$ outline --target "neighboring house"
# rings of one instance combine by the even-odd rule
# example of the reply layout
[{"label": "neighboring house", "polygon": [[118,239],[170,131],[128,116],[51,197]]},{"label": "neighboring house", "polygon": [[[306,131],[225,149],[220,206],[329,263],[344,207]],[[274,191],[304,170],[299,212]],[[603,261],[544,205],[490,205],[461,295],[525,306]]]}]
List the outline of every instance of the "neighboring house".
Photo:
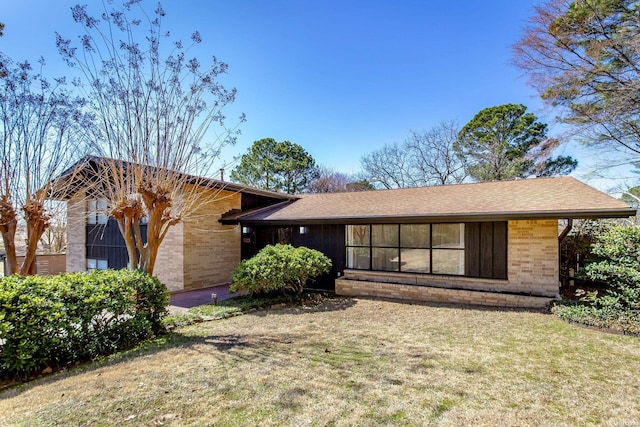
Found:
[{"label": "neighboring house", "polygon": [[319,280],[316,286],[343,295],[361,295],[432,301],[475,303],[502,306],[542,307],[559,294],[559,219],[630,217],[636,213],[628,205],[570,177],[559,177],[363,192],[303,195],[296,199],[253,211],[229,214],[222,218],[222,224],[240,224],[242,228],[242,255],[247,258],[266,244],[280,241],[321,250],[333,260],[332,275]]},{"label": "neighboring house", "polygon": [[[333,261],[332,271],[312,284],[311,288],[333,291],[341,295],[362,295],[433,301],[475,303],[502,306],[540,307],[559,295],[559,244],[558,219],[630,217],[636,213],[628,205],[570,177],[559,177],[404,189],[292,196],[215,180],[207,180],[202,192],[215,191],[219,194],[214,203],[172,227],[159,250],[155,272],[172,292],[201,288],[229,282],[233,271],[242,259],[251,257],[267,244],[286,243],[320,250]],[[128,262],[124,242],[114,221],[101,214],[103,201],[87,198],[81,187],[68,200],[67,271],[79,271],[96,268],[124,268]]]}]

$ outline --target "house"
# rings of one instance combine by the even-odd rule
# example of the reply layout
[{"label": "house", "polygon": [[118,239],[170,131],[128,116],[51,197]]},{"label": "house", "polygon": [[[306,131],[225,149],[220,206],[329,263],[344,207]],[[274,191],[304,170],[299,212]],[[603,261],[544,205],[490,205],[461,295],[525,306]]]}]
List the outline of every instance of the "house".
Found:
[{"label": "house", "polygon": [[[559,244],[558,221],[562,219],[630,217],[636,213],[628,205],[570,177],[559,177],[389,190],[290,196],[216,180],[207,180],[202,192],[217,191],[215,202],[171,228],[159,251],[155,272],[172,292],[202,288],[228,282],[240,260],[251,257],[267,244],[286,243],[320,250],[333,261],[332,271],[312,284],[311,288],[335,292],[341,295],[365,295],[417,300],[474,303],[499,306],[541,307],[559,295]],[[89,198],[81,187],[68,200],[67,271],[79,271],[96,268],[121,268],[127,265],[126,249],[116,223],[100,213],[102,201]]]},{"label": "house", "polygon": [[[162,282],[166,284],[170,292],[198,289],[228,283],[241,257],[241,237],[240,226],[223,224],[219,220],[225,213],[250,210],[293,199],[290,195],[257,189],[213,179],[198,179],[203,200],[208,201],[202,204],[187,218],[171,227],[158,251],[154,272]],[[70,183],[72,190],[64,192],[64,198],[67,202],[67,248],[66,269],[71,272],[110,268],[115,269],[126,268],[128,261],[126,246],[115,220],[106,216],[106,201],[94,198],[82,185]],[[91,175],[100,169],[94,166],[101,158],[90,156],[82,159],[68,169],[76,175],[82,175],[81,183],[91,179]],[[146,225],[141,224],[142,235],[146,234]],[[71,172],[64,172],[59,179],[69,176]],[[77,168],[82,168],[82,173],[78,173]]]},{"label": "house", "polygon": [[343,295],[378,296],[415,300],[471,303],[499,306],[543,307],[559,295],[559,219],[618,218],[633,216],[636,212],[622,201],[613,198],[571,177],[557,177],[363,192],[308,195],[251,211],[224,215],[222,224],[239,224],[242,228],[242,255],[246,259],[267,243],[283,241],[320,250],[333,260],[332,276],[323,278],[315,286]]}]

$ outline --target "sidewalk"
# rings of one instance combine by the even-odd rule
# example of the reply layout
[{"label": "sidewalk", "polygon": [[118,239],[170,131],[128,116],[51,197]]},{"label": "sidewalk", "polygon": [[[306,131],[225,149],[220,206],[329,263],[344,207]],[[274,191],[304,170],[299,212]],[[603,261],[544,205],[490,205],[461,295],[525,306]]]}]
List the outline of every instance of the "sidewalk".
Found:
[{"label": "sidewalk", "polygon": [[212,294],[216,294],[218,302],[232,297],[235,295],[229,293],[229,285],[220,285],[216,286],[192,291],[186,291],[173,294],[170,297],[170,303],[168,309],[170,313],[186,312],[189,308],[212,303]]}]

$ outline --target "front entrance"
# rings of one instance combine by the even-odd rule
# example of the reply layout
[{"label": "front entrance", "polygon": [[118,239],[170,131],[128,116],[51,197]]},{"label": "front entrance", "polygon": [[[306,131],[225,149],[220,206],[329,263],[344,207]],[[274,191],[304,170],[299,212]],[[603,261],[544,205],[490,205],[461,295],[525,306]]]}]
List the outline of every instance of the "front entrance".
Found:
[{"label": "front entrance", "polygon": [[345,251],[344,225],[311,225],[307,226],[242,226],[242,259],[247,259],[257,254],[259,250],[268,245],[274,245],[278,243],[296,246],[303,246],[320,251],[332,260],[332,268],[329,274],[318,278],[314,283],[310,284],[308,288],[330,291],[335,291],[335,278],[342,274],[344,269]]}]

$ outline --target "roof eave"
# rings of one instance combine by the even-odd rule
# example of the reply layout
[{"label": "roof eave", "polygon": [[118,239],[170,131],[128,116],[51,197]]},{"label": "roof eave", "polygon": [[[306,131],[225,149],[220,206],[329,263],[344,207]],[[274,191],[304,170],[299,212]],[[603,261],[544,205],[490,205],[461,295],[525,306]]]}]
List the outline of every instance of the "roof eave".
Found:
[{"label": "roof eave", "polygon": [[602,209],[598,210],[542,211],[518,212],[481,213],[459,213],[428,215],[369,216],[318,217],[314,218],[283,218],[271,219],[267,218],[261,219],[251,218],[251,214],[240,216],[236,219],[236,223],[251,225],[280,225],[303,224],[353,224],[376,223],[404,223],[433,222],[476,222],[543,219],[562,219],[566,218],[579,219],[618,218],[627,218],[635,215],[636,211],[632,209]]}]

